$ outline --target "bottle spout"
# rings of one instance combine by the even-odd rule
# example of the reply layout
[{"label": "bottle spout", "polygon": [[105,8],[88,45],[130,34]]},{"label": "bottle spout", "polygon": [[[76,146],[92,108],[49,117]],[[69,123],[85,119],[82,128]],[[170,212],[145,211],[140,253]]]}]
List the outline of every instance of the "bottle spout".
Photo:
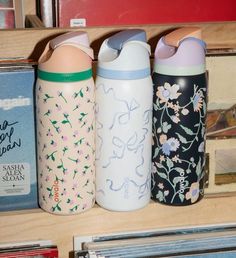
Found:
[{"label": "bottle spout", "polygon": [[80,49],[87,54],[93,59],[94,58],[93,51],[90,47],[88,36],[86,32],[80,31],[74,31],[76,32],[71,32],[63,34],[57,37],[50,41],[50,48],[55,49],[60,46],[65,45],[70,45],[76,47]]},{"label": "bottle spout", "polygon": [[201,36],[201,29],[197,27],[185,27],[176,30],[168,34],[160,39],[157,45],[155,53],[155,61],[154,70],[159,73],[166,74],[178,75],[188,74],[186,75],[205,73],[205,53],[206,45]]},{"label": "bottle spout", "polygon": [[164,37],[164,40],[165,44],[171,46],[175,47],[179,47],[180,43],[186,38],[190,38],[188,37],[195,38],[201,40],[202,38],[201,33],[201,29],[197,27],[185,27],[175,30]]},{"label": "bottle spout", "polygon": [[125,43],[132,41],[138,41],[146,43],[147,39],[146,38],[146,34],[143,30],[139,29],[132,29],[128,30],[125,30],[120,32],[109,38],[107,43],[108,47],[121,51]]},{"label": "bottle spout", "polygon": [[86,32],[80,31],[74,31],[76,32],[71,32],[63,34],[51,40],[47,45],[43,53],[39,59],[38,63],[41,70],[53,72],[65,72],[67,73],[72,72],[76,72],[86,70],[91,68],[93,56],[93,50],[94,49],[90,48],[88,36]]}]

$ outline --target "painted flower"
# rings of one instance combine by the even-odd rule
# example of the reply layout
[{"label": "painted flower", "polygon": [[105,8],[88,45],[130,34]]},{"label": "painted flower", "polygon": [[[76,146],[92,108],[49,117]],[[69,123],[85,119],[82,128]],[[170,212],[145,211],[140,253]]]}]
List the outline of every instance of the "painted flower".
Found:
[{"label": "painted flower", "polygon": [[165,161],[165,157],[162,155],[160,155],[160,163],[164,161]]},{"label": "painted flower", "polygon": [[164,196],[168,196],[169,194],[169,190],[165,190],[164,192]]},{"label": "painted flower", "polygon": [[157,169],[155,165],[154,164],[153,162],[152,164],[152,172],[153,174],[157,173]]},{"label": "painted flower", "polygon": [[76,137],[79,133],[77,129],[76,131],[74,131],[73,137]]},{"label": "painted flower", "polygon": [[201,91],[197,93],[196,93],[195,97],[194,95],[193,104],[194,112],[196,112],[200,111],[201,107],[202,109],[203,104],[203,100]]},{"label": "painted flower", "polygon": [[181,113],[184,115],[188,115],[189,114],[189,110],[185,108],[183,109],[182,109]]},{"label": "painted flower", "polygon": [[173,100],[178,98],[181,94],[182,93],[178,93],[179,87],[178,83],[171,86],[169,83],[165,83],[164,86],[160,86],[158,87],[158,91],[156,93],[157,97],[161,98],[160,99],[160,103],[168,102],[169,100]]},{"label": "painted flower", "polygon": [[173,108],[176,113],[178,113],[180,108],[179,103],[174,105],[173,104]]},{"label": "painted flower", "polygon": [[176,151],[179,147],[180,145],[179,140],[173,137],[171,137],[162,144],[162,150],[164,154],[169,155],[170,155],[171,150],[172,151]]},{"label": "painted flower", "polygon": [[179,159],[179,155],[175,155],[172,159],[172,161],[177,163],[181,163],[183,162]]},{"label": "painted flower", "polygon": [[180,121],[179,117],[175,115],[176,116],[171,116],[172,121],[177,124],[177,123],[181,122]]},{"label": "painted flower", "polygon": [[68,137],[67,136],[63,136],[61,137],[63,141],[67,141],[68,139]]},{"label": "painted flower", "polygon": [[168,139],[167,141],[168,143],[171,147],[171,149],[169,150],[174,151],[175,151],[179,148],[180,144],[178,139],[171,137],[173,138]]},{"label": "painted flower", "polygon": [[199,188],[199,182],[195,182],[193,183],[192,183],[190,188],[188,192],[187,192],[185,196],[187,200],[190,200],[191,198],[191,203],[195,203],[198,199],[200,191]]},{"label": "painted flower", "polygon": [[160,189],[164,189],[164,187],[163,183],[159,183],[158,186]]},{"label": "painted flower", "polygon": [[167,136],[163,134],[161,134],[159,138],[160,144],[164,145],[163,144],[167,141]]}]

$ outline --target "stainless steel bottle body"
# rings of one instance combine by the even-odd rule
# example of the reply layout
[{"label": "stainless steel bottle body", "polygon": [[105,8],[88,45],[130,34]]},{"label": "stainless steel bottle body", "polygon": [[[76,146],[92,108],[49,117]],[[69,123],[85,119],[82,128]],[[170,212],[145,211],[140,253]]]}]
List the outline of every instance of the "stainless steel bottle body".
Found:
[{"label": "stainless steel bottle body", "polygon": [[41,207],[48,212],[59,214],[74,214],[88,209],[93,206],[95,199],[95,168],[94,121],[94,83],[92,78],[83,81],[75,82],[50,82],[39,78],[37,81],[36,93],[37,109],[38,161],[39,202]]},{"label": "stainless steel bottle body", "polygon": [[150,199],[151,167],[151,144],[152,106],[152,81],[150,76],[142,79],[134,80],[116,80],[103,78],[98,76],[96,80],[96,200],[98,204],[107,209],[118,211],[126,211],[138,209],[145,206],[149,203]]},{"label": "stainless steel bottle body", "polygon": [[153,157],[152,190],[152,198],[162,203],[173,205],[188,205],[197,202],[203,197],[204,191],[205,138],[206,100],[207,86],[206,73],[186,76],[176,75],[166,75],[155,73],[153,75],[154,88],[153,125]]}]

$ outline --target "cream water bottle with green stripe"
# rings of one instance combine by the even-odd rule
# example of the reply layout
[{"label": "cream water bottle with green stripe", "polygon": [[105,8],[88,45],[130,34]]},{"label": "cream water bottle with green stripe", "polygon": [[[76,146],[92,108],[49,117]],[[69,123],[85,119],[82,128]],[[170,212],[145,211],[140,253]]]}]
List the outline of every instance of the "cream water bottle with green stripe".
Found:
[{"label": "cream water bottle with green stripe", "polygon": [[74,214],[90,209],[93,205],[95,200],[95,171],[94,167],[95,155],[94,130],[94,82],[92,76],[92,65],[93,51],[89,46],[88,35],[84,32],[70,32],[57,37],[49,42],[44,52],[39,60],[36,91],[37,129],[38,173],[39,199],[40,207],[48,212],[61,215]]},{"label": "cream water bottle with green stripe", "polygon": [[205,129],[206,107],[207,84],[205,68],[205,44],[201,37],[201,31],[199,28],[185,27],[176,30],[161,38],[157,45],[155,53],[155,63],[153,76],[154,88],[153,132],[153,152],[152,195],[153,199],[165,204],[182,206],[192,204],[202,199],[204,193],[204,189],[205,137]]}]

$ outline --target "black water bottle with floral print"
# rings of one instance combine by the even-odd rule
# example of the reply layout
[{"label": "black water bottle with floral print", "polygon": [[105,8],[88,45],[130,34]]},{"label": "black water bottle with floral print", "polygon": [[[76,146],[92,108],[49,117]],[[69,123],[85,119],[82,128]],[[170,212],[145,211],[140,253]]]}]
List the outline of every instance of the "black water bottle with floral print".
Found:
[{"label": "black water bottle with floral print", "polygon": [[200,28],[191,28],[178,29],[163,37],[158,42],[155,53],[155,63],[153,77],[154,86],[153,107],[153,152],[152,181],[152,198],[159,202],[170,205],[187,205],[195,203],[203,197],[204,193],[204,175],[205,153],[205,128],[206,110],[207,82],[205,68],[205,44],[201,39],[201,33]]}]

